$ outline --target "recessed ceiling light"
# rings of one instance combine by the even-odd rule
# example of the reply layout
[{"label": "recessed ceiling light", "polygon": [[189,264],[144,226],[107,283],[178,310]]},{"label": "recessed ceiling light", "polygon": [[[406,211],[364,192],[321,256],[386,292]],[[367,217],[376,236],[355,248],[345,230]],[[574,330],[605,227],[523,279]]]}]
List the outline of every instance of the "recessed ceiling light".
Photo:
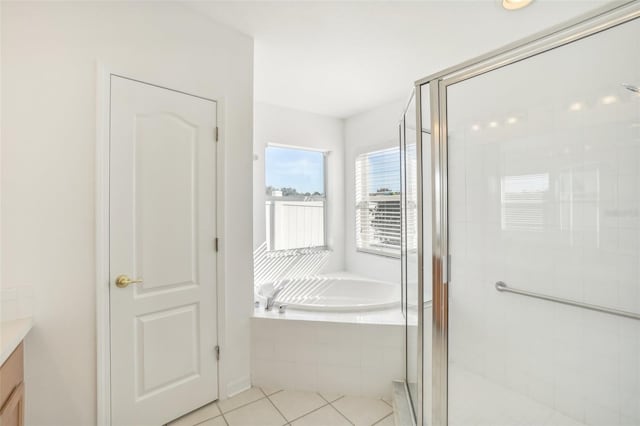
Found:
[{"label": "recessed ceiling light", "polygon": [[498,125],[499,124],[495,121],[493,121],[489,123],[489,127],[494,128],[496,128]]},{"label": "recessed ceiling light", "polygon": [[618,99],[614,96],[610,95],[602,98],[602,103],[606,105],[612,104],[616,102],[617,100]]},{"label": "recessed ceiling light", "polygon": [[476,131],[480,130],[480,126],[476,124],[471,127],[473,131]]},{"label": "recessed ceiling light", "polygon": [[515,117],[510,117],[507,119],[507,123],[509,124],[513,124],[517,122],[517,118]]},{"label": "recessed ceiling light", "polygon": [[507,10],[516,10],[521,9],[529,5],[534,0],[503,0],[502,3],[503,8]]},{"label": "recessed ceiling light", "polygon": [[578,111],[582,110],[584,106],[583,103],[579,102],[574,102],[569,106],[569,110],[572,111]]}]

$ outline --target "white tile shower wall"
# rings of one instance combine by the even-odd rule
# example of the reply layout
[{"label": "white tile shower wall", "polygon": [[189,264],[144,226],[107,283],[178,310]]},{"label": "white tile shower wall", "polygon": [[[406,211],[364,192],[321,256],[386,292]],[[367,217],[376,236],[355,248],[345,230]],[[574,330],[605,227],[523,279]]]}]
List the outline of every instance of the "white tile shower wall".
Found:
[{"label": "white tile shower wall", "polygon": [[[588,425],[640,424],[640,321],[623,318],[515,295],[498,293],[493,286],[498,279],[522,289],[640,313],[640,218],[640,125],[640,102],[620,91],[618,101],[607,106],[599,98],[620,84],[615,83],[595,92],[581,112],[569,111],[570,100],[560,88],[559,95],[527,106],[517,123],[486,127],[491,117],[475,118],[484,125],[480,131],[471,129],[475,121],[458,120],[455,108],[470,98],[485,99],[482,94],[468,90],[451,91],[449,102],[450,132],[449,155],[450,248],[452,257],[450,355],[453,368],[463,368],[525,395]],[[529,223],[507,222],[504,188],[508,181],[529,178],[530,191],[543,187],[538,210],[531,204]],[[509,80],[503,75],[487,84],[493,91]],[[640,69],[637,59],[633,66],[617,67],[622,73]],[[530,102],[532,94],[520,91],[518,97]],[[519,75],[537,75],[530,67]],[[607,80],[618,82],[627,78],[621,75]],[[455,386],[451,388],[453,401],[457,397]],[[599,57],[597,63],[610,63]]]},{"label": "white tile shower wall", "polygon": [[327,322],[257,318],[253,318],[251,323],[252,349],[252,384],[256,386],[265,386],[296,390],[339,393],[358,396],[381,397],[390,395],[392,381],[403,378],[402,326],[394,325],[337,323]]}]

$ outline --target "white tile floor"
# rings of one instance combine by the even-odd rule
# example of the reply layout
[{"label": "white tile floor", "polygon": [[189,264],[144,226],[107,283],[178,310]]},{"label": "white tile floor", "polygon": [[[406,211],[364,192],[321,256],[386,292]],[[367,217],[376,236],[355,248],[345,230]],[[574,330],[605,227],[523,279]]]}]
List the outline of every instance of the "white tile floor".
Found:
[{"label": "white tile floor", "polygon": [[380,399],[345,396],[331,394],[271,389],[254,387],[229,399],[210,404],[171,422],[168,426],[288,426],[394,426],[393,412],[390,402]]}]

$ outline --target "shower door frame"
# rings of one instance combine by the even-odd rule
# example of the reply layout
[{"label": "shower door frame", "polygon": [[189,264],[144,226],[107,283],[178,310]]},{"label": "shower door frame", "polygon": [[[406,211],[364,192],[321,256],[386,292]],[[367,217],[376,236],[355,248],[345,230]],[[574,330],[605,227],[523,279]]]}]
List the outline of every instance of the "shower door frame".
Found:
[{"label": "shower door frame", "polygon": [[[605,6],[539,33],[426,77],[415,82],[418,204],[418,306],[424,305],[424,246],[430,243],[432,250],[432,290],[433,294],[432,315],[432,375],[431,379],[432,393],[432,410],[429,426],[448,426],[448,289],[451,267],[448,245],[448,204],[447,167],[448,163],[447,146],[447,88],[452,85],[566,45],[631,21],[640,18],[640,0],[631,0]],[[418,322],[418,396],[417,425],[423,425],[428,413],[424,413],[424,326],[423,309],[419,309]],[[432,217],[432,241],[424,241],[424,226],[430,226],[423,223],[424,202],[422,177],[425,172],[431,172],[431,197]],[[431,138],[429,147],[423,147],[422,87],[429,88]],[[431,149],[431,168],[424,169],[423,161],[423,149]]]}]

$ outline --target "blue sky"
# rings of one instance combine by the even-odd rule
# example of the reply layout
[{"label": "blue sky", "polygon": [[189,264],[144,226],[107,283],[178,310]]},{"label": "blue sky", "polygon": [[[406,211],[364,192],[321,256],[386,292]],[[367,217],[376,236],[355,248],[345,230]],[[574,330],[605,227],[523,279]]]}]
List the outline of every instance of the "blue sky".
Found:
[{"label": "blue sky", "polygon": [[270,186],[278,188],[287,187],[295,188],[299,193],[314,192],[324,193],[324,154],[321,152],[275,147],[267,147],[265,157],[265,170],[266,186]]}]

